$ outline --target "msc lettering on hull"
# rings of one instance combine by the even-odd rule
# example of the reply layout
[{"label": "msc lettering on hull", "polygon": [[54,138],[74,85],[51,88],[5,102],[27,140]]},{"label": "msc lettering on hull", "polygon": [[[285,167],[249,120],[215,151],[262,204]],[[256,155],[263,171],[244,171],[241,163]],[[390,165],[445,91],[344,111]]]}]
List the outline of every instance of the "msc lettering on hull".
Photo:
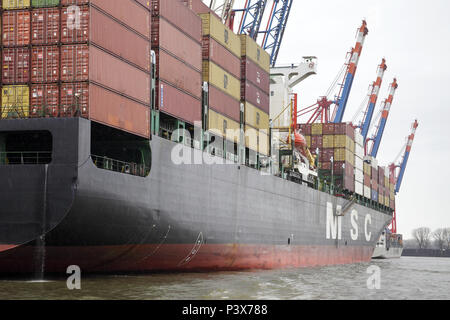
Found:
[{"label": "msc lettering on hull", "polygon": [[[335,239],[342,240],[342,208],[339,204],[336,208],[335,212],[332,203],[328,202],[327,201],[326,221],[326,240]],[[357,241],[359,237],[359,215],[357,210],[353,209],[350,214],[350,222],[351,226],[350,231],[350,237],[353,241]],[[368,229],[372,222],[372,218],[370,214],[367,214],[364,219],[364,230],[365,240],[370,243],[372,232]]]}]

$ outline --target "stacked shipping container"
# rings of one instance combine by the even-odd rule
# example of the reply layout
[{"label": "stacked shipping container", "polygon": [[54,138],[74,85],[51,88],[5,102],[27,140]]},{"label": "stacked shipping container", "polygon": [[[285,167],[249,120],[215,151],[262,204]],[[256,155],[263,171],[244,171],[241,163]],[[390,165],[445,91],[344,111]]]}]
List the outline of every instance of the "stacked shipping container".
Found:
[{"label": "stacked shipping container", "polygon": [[360,162],[356,160],[355,153],[355,130],[350,124],[342,123],[335,124],[331,123],[322,124],[320,123],[315,123],[311,125],[305,124],[299,124],[299,129],[305,137],[308,145],[310,141],[310,147],[312,154],[317,155],[318,150],[318,165],[322,176],[329,182],[334,179],[336,185],[343,189],[351,192],[355,192],[355,177],[361,180],[360,175],[355,173],[355,163],[360,167]]},{"label": "stacked shipping container", "polygon": [[58,0],[44,1],[34,0],[30,1],[4,1],[2,20],[3,27],[2,78],[2,118],[21,117],[67,117],[80,116],[145,137],[150,136],[150,10],[133,0]]},{"label": "stacked shipping container", "polygon": [[[203,81],[208,85],[208,94],[205,103],[207,107],[207,124],[206,128],[214,135],[218,135],[224,138],[226,142],[224,147],[226,151],[226,155],[230,160],[232,155],[236,154],[237,148],[234,147],[240,142],[241,105],[240,102],[240,80],[241,76],[240,63],[240,42],[239,37],[228,28],[214,15],[210,13],[201,13],[200,16],[202,20],[203,68]],[[227,130],[232,130],[233,135],[227,134]]]},{"label": "stacked shipping container", "polygon": [[201,19],[181,2],[174,0],[151,0],[152,18],[152,47],[156,55],[156,109],[175,118],[191,124],[202,121],[202,83],[201,79],[202,75]]},{"label": "stacked shipping container", "polygon": [[246,35],[240,35],[241,49],[241,99],[244,106],[245,134],[246,147],[250,150],[254,151],[264,156],[268,156],[270,148],[269,127],[270,99],[269,95],[270,89],[270,55],[265,51],[252,39]]}]

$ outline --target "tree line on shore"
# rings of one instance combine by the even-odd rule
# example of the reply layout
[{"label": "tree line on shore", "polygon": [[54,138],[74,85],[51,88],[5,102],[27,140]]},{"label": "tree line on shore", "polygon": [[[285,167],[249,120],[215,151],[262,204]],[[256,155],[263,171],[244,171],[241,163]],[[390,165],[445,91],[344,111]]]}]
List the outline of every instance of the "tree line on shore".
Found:
[{"label": "tree line on shore", "polygon": [[434,231],[427,227],[419,227],[421,228],[414,229],[412,233],[413,239],[404,241],[404,247],[407,248],[429,249],[450,250],[450,228],[440,228]]}]

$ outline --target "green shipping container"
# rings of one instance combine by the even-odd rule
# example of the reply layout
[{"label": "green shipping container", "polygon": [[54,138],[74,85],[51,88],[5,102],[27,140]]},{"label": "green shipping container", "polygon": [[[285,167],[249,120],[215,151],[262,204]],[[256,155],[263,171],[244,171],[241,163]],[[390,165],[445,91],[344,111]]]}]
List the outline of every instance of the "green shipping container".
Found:
[{"label": "green shipping container", "polygon": [[32,0],[32,7],[36,8],[47,7],[54,7],[59,5],[60,1],[61,0]]}]

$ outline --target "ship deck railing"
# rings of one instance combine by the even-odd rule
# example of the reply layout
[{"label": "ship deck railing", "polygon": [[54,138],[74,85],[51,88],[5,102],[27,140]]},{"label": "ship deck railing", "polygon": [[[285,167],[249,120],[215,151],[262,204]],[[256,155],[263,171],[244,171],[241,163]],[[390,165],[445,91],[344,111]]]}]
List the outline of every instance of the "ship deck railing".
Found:
[{"label": "ship deck railing", "polygon": [[0,152],[0,165],[36,165],[47,164],[52,161],[52,151],[7,151],[5,152]]},{"label": "ship deck railing", "polygon": [[132,163],[110,158],[105,156],[91,155],[91,157],[94,163],[98,168],[115,172],[132,175],[134,176],[145,177],[150,173],[150,168],[142,164]]}]

